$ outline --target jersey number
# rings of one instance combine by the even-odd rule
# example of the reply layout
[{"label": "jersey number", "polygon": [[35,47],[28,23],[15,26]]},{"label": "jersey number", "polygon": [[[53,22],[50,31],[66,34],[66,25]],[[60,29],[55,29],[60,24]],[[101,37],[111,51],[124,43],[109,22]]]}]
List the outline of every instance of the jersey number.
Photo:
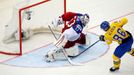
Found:
[{"label": "jersey number", "polygon": [[77,34],[81,33],[83,28],[82,29],[81,25],[77,24],[78,25],[74,25],[73,28],[76,32]]},{"label": "jersey number", "polygon": [[[123,38],[116,34],[115,34],[113,38],[116,40],[120,41],[124,39]],[[126,36],[125,32],[121,31],[120,27],[117,31],[117,33],[124,37]]]}]

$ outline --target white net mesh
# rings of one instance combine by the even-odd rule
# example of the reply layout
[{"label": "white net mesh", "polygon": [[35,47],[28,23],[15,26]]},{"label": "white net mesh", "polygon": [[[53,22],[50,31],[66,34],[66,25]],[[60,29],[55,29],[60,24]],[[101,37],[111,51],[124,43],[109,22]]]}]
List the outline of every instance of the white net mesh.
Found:
[{"label": "white net mesh", "polygon": [[[64,5],[64,0],[32,0],[19,0],[21,1],[16,4],[13,9],[13,13],[11,19],[8,24],[8,25],[5,29],[5,35],[4,39],[6,39],[12,36],[13,37],[15,37],[11,35],[13,34],[17,31],[15,30],[19,30],[19,28],[22,28],[24,30],[31,29],[36,32],[34,33],[38,33],[40,34],[33,35],[28,39],[22,42],[22,48],[20,48],[20,44],[21,45],[19,41],[15,41],[7,44],[1,42],[2,47],[1,47],[0,51],[4,50],[5,52],[12,53],[20,53],[20,49],[22,49],[23,52],[25,52],[39,48],[48,44],[56,40],[54,38],[53,36],[49,30],[48,27],[48,25],[50,25],[52,21],[53,20],[59,16],[64,13],[65,10]],[[20,9],[21,11],[21,16],[19,13]],[[3,41],[2,39],[1,41]],[[29,19],[31,20],[28,20]]]}]

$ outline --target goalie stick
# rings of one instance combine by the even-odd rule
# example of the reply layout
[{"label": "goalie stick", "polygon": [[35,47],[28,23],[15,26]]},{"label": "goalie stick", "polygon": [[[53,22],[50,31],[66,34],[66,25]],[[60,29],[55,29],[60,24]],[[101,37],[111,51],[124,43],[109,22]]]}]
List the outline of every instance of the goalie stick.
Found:
[{"label": "goalie stick", "polygon": [[77,55],[73,57],[78,57],[79,56],[90,48],[100,41],[101,40],[97,40],[97,41],[93,43],[93,44],[88,47],[83,51]]},{"label": "goalie stick", "polygon": [[[68,56],[64,48],[63,47],[62,45],[63,50],[62,48],[63,52],[63,53],[68,62],[72,65],[78,65],[79,66],[83,64],[79,63],[76,63],[71,60]],[[50,26],[48,25],[49,28],[51,32],[55,38],[57,40],[58,40]]]},{"label": "goalie stick", "polygon": [[68,61],[71,65],[76,65],[80,66],[84,64],[74,62],[69,58],[64,48],[63,47],[62,45],[62,50],[64,55]]},{"label": "goalie stick", "polygon": [[48,24],[49,29],[53,35],[56,40],[58,40],[58,39],[49,25]]}]

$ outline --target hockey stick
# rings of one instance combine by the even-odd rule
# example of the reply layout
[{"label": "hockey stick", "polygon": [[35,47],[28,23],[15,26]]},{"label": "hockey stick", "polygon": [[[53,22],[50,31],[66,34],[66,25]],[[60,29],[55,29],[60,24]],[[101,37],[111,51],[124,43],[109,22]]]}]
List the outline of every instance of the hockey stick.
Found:
[{"label": "hockey stick", "polygon": [[[67,53],[66,53],[64,48],[62,46],[64,55],[70,64],[75,65],[83,65],[80,63],[76,63],[72,61],[71,60],[67,55]],[[79,56],[90,48],[100,41],[101,40],[98,40],[95,42],[87,48],[85,50],[79,54],[75,56],[72,57],[78,57]]]},{"label": "hockey stick", "polygon": [[68,56],[64,48],[63,47],[62,45],[62,50],[64,55],[68,61],[71,65],[75,65],[79,66],[84,65],[80,63],[76,63],[71,60]]},{"label": "hockey stick", "polygon": [[101,40],[97,40],[96,42],[91,45],[79,54],[77,56],[73,56],[76,57],[80,55],[86,51],[93,46]]},{"label": "hockey stick", "polygon": [[48,26],[55,39],[58,40],[58,39],[49,25]]},{"label": "hockey stick", "polygon": [[[79,65],[77,66],[81,65],[83,64],[73,62],[68,56],[64,48],[63,49],[63,45],[62,47],[63,53],[68,62],[72,65]],[[49,28],[51,32],[55,38],[57,40],[58,40],[50,26],[48,25]]]}]

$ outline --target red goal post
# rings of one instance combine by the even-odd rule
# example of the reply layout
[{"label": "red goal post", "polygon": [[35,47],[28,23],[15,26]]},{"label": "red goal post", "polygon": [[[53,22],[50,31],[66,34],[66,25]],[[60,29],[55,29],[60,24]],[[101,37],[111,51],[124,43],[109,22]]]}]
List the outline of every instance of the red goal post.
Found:
[{"label": "red goal post", "polygon": [[[22,19],[22,12],[25,10],[38,6],[43,4],[48,3],[51,1],[54,1],[52,0],[42,0],[42,1],[32,4],[29,5],[25,7],[20,8],[18,12],[18,17],[19,21],[18,19],[19,23],[18,21],[19,25],[18,23],[19,31],[19,38],[20,36],[19,41],[19,52],[15,53],[17,52],[8,52],[0,51],[0,53],[8,55],[22,55],[23,53],[23,43],[22,45],[23,42],[21,36],[22,38],[22,33],[21,35],[22,29],[22,22],[23,24]],[[64,6],[63,7],[64,9],[64,11],[62,12],[66,13],[66,0],[63,0],[64,4],[63,2]],[[54,6],[56,6],[55,4]],[[59,1],[60,0],[58,0],[58,1]]]}]

